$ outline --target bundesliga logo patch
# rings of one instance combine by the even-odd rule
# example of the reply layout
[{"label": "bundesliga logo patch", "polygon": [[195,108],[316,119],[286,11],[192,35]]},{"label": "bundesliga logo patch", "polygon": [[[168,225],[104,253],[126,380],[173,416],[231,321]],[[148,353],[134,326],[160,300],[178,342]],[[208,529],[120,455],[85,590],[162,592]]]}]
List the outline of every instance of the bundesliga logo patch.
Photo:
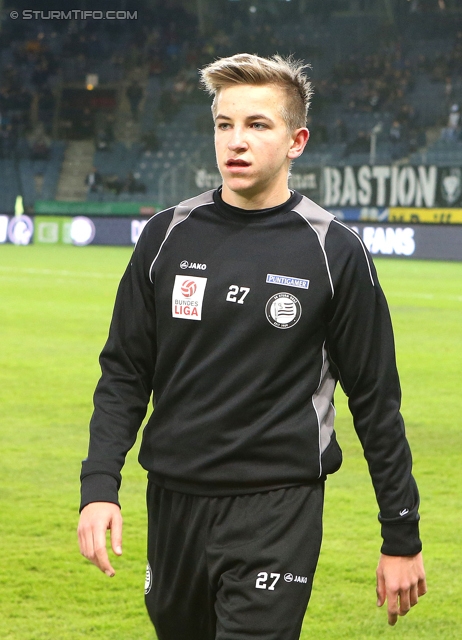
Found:
[{"label": "bundesliga logo patch", "polygon": [[176,275],[172,296],[172,317],[191,320],[201,320],[202,308],[203,301],[207,279],[202,277],[187,277],[183,275]]},{"label": "bundesliga logo patch", "polygon": [[300,319],[302,311],[301,305],[298,299],[294,296],[286,292],[282,292],[274,295],[269,299],[266,305],[266,316],[269,322],[275,327],[281,329],[286,329],[295,325]]}]

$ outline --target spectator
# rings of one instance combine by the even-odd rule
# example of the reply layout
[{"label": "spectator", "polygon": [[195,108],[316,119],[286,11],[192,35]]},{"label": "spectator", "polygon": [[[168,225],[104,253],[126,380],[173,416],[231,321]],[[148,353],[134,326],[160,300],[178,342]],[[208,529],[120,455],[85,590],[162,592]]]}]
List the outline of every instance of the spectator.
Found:
[{"label": "spectator", "polygon": [[159,107],[160,115],[162,121],[167,123],[171,121],[176,113],[177,113],[181,106],[179,99],[179,94],[167,89],[161,92],[159,103]]},{"label": "spectator", "polygon": [[409,148],[407,130],[397,117],[393,122],[390,128],[389,133],[389,139],[392,144],[392,148],[391,153],[394,160],[404,155],[408,152]]},{"label": "spectator", "polygon": [[459,105],[457,104],[453,104],[451,108],[451,110],[448,117],[448,124],[447,126],[455,132],[458,128],[460,123],[460,118]]},{"label": "spectator", "polygon": [[150,152],[155,151],[159,148],[160,144],[156,134],[154,130],[150,130],[143,134],[142,139],[143,151],[148,151]]},{"label": "spectator", "polygon": [[105,136],[109,146],[115,141],[115,134],[114,130],[115,124],[115,118],[113,114],[109,114],[106,119],[104,127]]},{"label": "spectator", "polygon": [[133,81],[127,88],[126,95],[129,101],[130,105],[131,114],[134,121],[138,121],[139,115],[139,106],[143,96],[143,90],[137,81]]},{"label": "spectator", "polygon": [[365,153],[370,151],[370,139],[368,134],[364,131],[360,130],[357,134],[356,138],[347,145],[346,154],[355,153]]},{"label": "spectator", "polygon": [[[38,93],[38,104],[39,116],[40,120],[46,124],[51,127],[54,112],[55,104],[55,97],[51,89],[45,86]],[[27,94],[24,98],[25,102],[27,99]]]},{"label": "spectator", "polygon": [[399,120],[395,119],[392,124],[390,128],[389,135],[390,141],[394,143],[397,143],[401,141],[402,132],[402,128],[400,123]]},{"label": "spectator", "polygon": [[104,182],[104,186],[106,187],[108,191],[113,192],[117,197],[121,193],[124,187],[124,182],[116,175],[111,175],[106,178]]},{"label": "spectator", "polygon": [[78,133],[81,139],[91,138],[94,134],[94,114],[89,107],[85,107],[77,124],[78,129]]},{"label": "spectator", "polygon": [[414,152],[426,146],[427,142],[425,129],[420,127],[416,127],[418,128],[411,129],[409,135],[409,148],[410,152]]},{"label": "spectator", "polygon": [[336,143],[343,143],[347,142],[348,134],[347,126],[342,118],[337,118],[337,119],[332,130],[332,138],[331,142]]},{"label": "spectator", "polygon": [[317,122],[311,131],[311,141],[312,145],[318,144],[322,145],[328,141],[328,133],[327,128],[325,124],[321,122]]},{"label": "spectator", "polygon": [[450,103],[453,93],[453,84],[451,76],[447,76],[445,82],[445,96],[447,103]]},{"label": "spectator", "polygon": [[91,171],[86,175],[85,184],[89,187],[89,192],[96,193],[101,193],[103,185],[103,180],[101,175],[99,171],[94,166]]},{"label": "spectator", "polygon": [[29,140],[30,148],[30,156],[32,160],[48,160],[50,156],[51,146],[51,138],[47,135],[46,135],[43,123],[39,122]]},{"label": "spectator", "polygon": [[124,186],[124,190],[131,194],[140,193],[146,193],[146,186],[141,182],[134,176],[133,172],[130,171],[127,176]]},{"label": "spectator", "polygon": [[0,131],[0,157],[4,158],[8,158],[12,157],[16,148],[17,136],[14,127],[12,123],[7,123]]},{"label": "spectator", "polygon": [[109,142],[106,130],[105,128],[100,128],[97,132],[95,138],[95,146],[96,150],[101,151],[109,151]]},{"label": "spectator", "polygon": [[456,140],[458,136],[459,131],[460,119],[460,112],[458,104],[453,104],[451,107],[447,122],[447,126],[442,130],[441,134],[441,138],[449,141]]}]

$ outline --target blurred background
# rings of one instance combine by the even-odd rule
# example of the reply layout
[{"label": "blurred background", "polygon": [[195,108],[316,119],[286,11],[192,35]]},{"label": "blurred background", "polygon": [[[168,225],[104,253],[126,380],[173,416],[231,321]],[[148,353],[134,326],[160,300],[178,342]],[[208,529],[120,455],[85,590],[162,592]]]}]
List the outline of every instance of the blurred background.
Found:
[{"label": "blurred background", "polygon": [[125,525],[123,558],[116,559],[118,576],[109,581],[77,553],[76,532],[80,463],[85,454],[92,393],[99,375],[97,356],[105,340],[118,281],[141,230],[153,213],[221,183],[214,156],[210,98],[198,88],[198,69],[218,57],[245,51],[262,55],[290,54],[309,63],[315,92],[309,117],[310,143],[292,169],[291,184],[356,229],[374,257],[393,317],[404,401],[403,408],[422,500],[422,527],[430,591],[418,608],[393,628],[387,628],[385,611],[376,609],[374,577],[379,539],[376,503],[344,396],[336,394],[337,430],[346,457],[342,471],[329,479],[325,516],[325,538],[311,605],[301,637],[328,640],[460,640],[462,636],[461,490],[462,461],[460,373],[462,369],[462,149],[460,111],[462,104],[462,0],[0,0],[0,302],[1,312],[0,387],[2,462],[0,468],[0,535],[4,560],[0,568],[0,638],[7,640],[152,640],[154,636],[142,602],[145,570],[145,474],[136,461],[136,445],[126,461],[122,491]]},{"label": "blurred background", "polygon": [[[425,167],[445,167],[445,172],[438,171],[437,185],[445,179],[442,198],[424,198],[423,206],[456,206],[460,198],[462,147],[459,106],[462,102],[462,2],[456,0],[122,0],[116,2],[0,0],[0,213],[11,215],[18,204],[26,214],[69,213],[106,211],[149,214],[221,183],[214,159],[210,99],[198,86],[198,69],[215,58],[245,51],[262,55],[290,54],[311,64],[314,95],[308,123],[312,136],[306,151],[294,167],[292,185],[324,205],[342,204],[327,192],[325,167],[366,166],[405,167],[402,202],[362,198],[364,204],[377,207],[391,204],[419,206],[419,198],[413,198],[411,181],[419,180],[425,196]],[[354,199],[344,198],[343,205],[355,205]],[[82,203],[64,206],[50,203]]]}]

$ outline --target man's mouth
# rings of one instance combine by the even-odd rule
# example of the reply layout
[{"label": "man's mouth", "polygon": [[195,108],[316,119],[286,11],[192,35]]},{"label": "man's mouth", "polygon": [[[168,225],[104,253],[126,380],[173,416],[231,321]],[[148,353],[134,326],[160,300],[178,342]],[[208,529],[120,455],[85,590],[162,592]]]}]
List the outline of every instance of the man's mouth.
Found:
[{"label": "man's mouth", "polygon": [[226,161],[226,166],[231,167],[245,167],[250,166],[250,163],[245,161],[241,159],[230,159]]}]

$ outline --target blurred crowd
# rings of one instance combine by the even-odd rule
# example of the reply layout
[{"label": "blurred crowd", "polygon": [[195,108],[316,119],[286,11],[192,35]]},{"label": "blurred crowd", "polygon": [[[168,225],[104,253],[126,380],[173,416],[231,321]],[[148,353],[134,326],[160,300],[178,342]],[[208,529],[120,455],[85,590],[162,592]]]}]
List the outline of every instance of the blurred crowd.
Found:
[{"label": "blurred crowd", "polygon": [[[313,45],[310,30],[294,30],[290,40],[277,20],[249,17],[248,25],[236,19],[227,29],[226,16],[204,35],[200,31],[196,16],[179,6],[161,8],[137,21],[110,25],[95,21],[78,21],[58,24],[34,25],[36,32],[15,29],[15,24],[3,34],[0,43],[0,155],[7,158],[18,148],[18,139],[28,142],[20,148],[32,157],[46,157],[51,138],[56,132],[54,126],[60,81],[81,80],[95,69],[96,62],[112,72],[115,79],[130,78],[135,69],[145,69],[149,78],[159,78],[158,122],[170,123],[184,104],[208,99],[198,87],[197,69],[215,58],[246,50],[264,55],[296,53],[297,57],[309,60],[320,51]],[[374,52],[354,49],[321,78],[313,69],[315,96],[311,115],[315,142],[348,142],[351,148],[365,148],[369,132],[360,132],[352,139],[348,121],[352,113],[389,113],[392,123],[385,134],[391,142],[411,140],[415,146],[422,142],[422,124],[419,120],[419,110],[410,98],[417,73],[425,73],[432,82],[444,83],[447,113],[458,114],[458,98],[455,94],[455,79],[462,77],[462,29],[453,38],[453,47],[441,53],[408,57],[406,37],[387,31],[377,39]],[[113,116],[98,120],[90,112],[86,134],[94,136],[96,149],[109,149],[115,137]],[[131,117],[137,123],[144,94],[143,85],[134,79],[126,88]],[[345,116],[329,121],[331,105],[341,105]],[[414,2],[409,9],[416,13],[428,8],[425,2]],[[320,2],[319,16],[324,25],[329,16],[322,13]],[[452,129],[449,123],[434,121],[444,129]],[[458,135],[458,123],[451,132]],[[145,143],[155,146],[156,141],[151,140]],[[155,130],[148,134],[155,139]],[[449,112],[454,104],[457,111]]]}]

